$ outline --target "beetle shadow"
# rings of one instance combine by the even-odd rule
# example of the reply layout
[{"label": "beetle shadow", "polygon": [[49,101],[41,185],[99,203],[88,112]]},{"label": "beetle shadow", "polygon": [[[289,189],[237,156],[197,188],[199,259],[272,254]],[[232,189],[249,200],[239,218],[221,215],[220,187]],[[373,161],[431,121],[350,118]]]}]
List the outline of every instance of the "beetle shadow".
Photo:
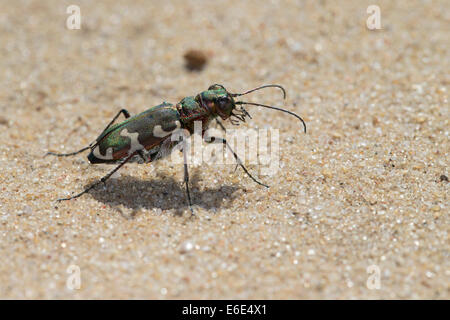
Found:
[{"label": "beetle shadow", "polygon": [[[138,179],[132,176],[126,175],[122,175],[119,179],[109,179],[104,187],[98,187],[88,193],[96,200],[113,207],[121,205],[134,210],[131,215],[126,215],[121,212],[122,216],[128,219],[132,219],[138,214],[140,209],[153,209],[158,208],[162,210],[166,210],[175,209],[175,215],[182,215],[184,210],[188,209],[186,191],[184,183],[171,177],[158,177],[147,180]],[[209,186],[202,188],[198,187],[199,177],[196,171],[190,178],[189,184],[192,201],[195,212],[195,207],[201,207],[207,210],[215,210],[222,207],[230,207],[232,202],[236,197],[235,193],[240,187],[226,185],[218,186]]]}]

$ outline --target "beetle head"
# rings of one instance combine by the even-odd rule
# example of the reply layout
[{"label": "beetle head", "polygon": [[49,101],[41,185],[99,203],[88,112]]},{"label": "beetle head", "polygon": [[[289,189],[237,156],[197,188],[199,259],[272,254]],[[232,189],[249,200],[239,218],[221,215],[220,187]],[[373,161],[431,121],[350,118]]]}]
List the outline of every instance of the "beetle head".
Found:
[{"label": "beetle head", "polygon": [[302,122],[306,134],[306,125],[302,118],[296,114],[290,111],[284,109],[262,104],[242,101],[235,101],[234,97],[242,96],[258,90],[271,87],[280,89],[282,91],[284,100],[286,98],[286,94],[285,90],[282,86],[274,84],[264,85],[247,91],[243,93],[231,93],[227,91],[223,85],[215,84],[207,88],[209,89],[197,95],[196,100],[203,106],[208,109],[212,115],[219,115],[224,120],[229,119],[232,124],[237,125],[240,121],[245,122],[245,118],[247,117],[251,118],[250,114],[244,109],[243,105],[258,106],[284,112],[294,116]]},{"label": "beetle head", "polygon": [[230,117],[233,113],[233,111],[236,107],[234,100],[232,96],[223,86],[218,84],[213,84],[215,85],[210,86],[207,91],[202,92],[195,98],[202,105],[206,107],[212,114],[216,114],[220,116],[224,120]]}]

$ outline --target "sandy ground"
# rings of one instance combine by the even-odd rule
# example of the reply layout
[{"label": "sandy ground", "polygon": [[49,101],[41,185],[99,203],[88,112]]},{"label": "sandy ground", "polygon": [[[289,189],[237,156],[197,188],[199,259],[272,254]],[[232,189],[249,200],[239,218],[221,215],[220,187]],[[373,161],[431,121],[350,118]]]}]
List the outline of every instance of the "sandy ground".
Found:
[{"label": "sandy ground", "polygon": [[[209,298],[342,299],[357,298],[446,299],[450,298],[449,219],[449,184],[443,175],[449,176],[449,107],[448,103],[450,18],[447,1],[376,1],[381,10],[381,30],[368,30],[366,9],[374,1],[182,1],[137,1],[2,1],[0,16],[0,258],[0,298],[139,298],[162,299]],[[249,127],[278,129],[280,134],[280,167],[276,175],[259,177],[272,187],[267,190],[255,184],[232,165],[189,167],[197,219],[189,219],[185,200],[182,168],[167,161],[144,165],[129,164],[107,184],[72,202],[55,203],[55,199],[81,190],[108,172],[110,165],[90,165],[84,155],[61,159],[42,156],[48,151],[74,151],[90,143],[122,106],[135,114],[164,101],[175,102],[204,90],[212,83],[222,83],[234,93],[272,82],[284,85],[289,96],[284,102],[276,90],[268,90],[246,97],[252,101],[277,105],[299,113],[308,124],[308,133],[303,135],[300,123],[288,115],[252,107]],[[184,66],[183,55],[192,48],[204,51],[210,60],[202,72],[189,72]],[[81,8],[81,30],[66,29],[67,6],[76,2]],[[249,170],[258,175],[259,165],[249,165]],[[80,274],[80,289],[71,289]]]}]

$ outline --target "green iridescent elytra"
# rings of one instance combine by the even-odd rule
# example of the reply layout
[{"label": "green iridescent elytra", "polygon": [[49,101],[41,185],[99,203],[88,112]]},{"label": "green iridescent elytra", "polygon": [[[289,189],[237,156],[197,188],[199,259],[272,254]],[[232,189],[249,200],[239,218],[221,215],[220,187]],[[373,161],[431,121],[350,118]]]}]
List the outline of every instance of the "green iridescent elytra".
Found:
[{"label": "green iridescent elytra", "polygon": [[[286,94],[284,88],[278,85],[267,85],[256,88],[243,93],[230,93],[222,85],[216,84],[196,95],[184,98],[177,104],[163,103],[132,117],[127,110],[123,109],[116,115],[96,140],[87,147],[73,153],[61,154],[50,152],[46,153],[58,156],[72,156],[87,150],[91,151],[87,159],[92,163],[112,163],[121,162],[118,166],[99,181],[95,183],[76,195],[58,200],[68,200],[76,198],[86,193],[100,183],[105,181],[126,163],[138,158],[144,162],[152,162],[163,157],[169,153],[178,142],[171,139],[171,134],[180,129],[184,129],[194,134],[194,122],[201,121],[202,137],[213,119],[215,119],[222,129],[226,131],[219,119],[225,120],[229,119],[232,124],[237,124],[245,121],[247,117],[251,118],[248,112],[244,109],[243,105],[253,105],[285,112],[298,118],[302,123],[306,133],[306,126],[302,118],[290,111],[272,106],[256,103],[240,101],[235,101],[235,97],[242,96],[263,88],[274,87],[281,89],[285,98]],[[225,139],[216,137],[210,141],[223,143],[232,153],[237,163],[253,181],[263,186],[269,187],[255,179],[247,170]],[[187,164],[185,160],[184,167],[186,190],[189,207],[193,213],[188,183],[189,179]],[[126,118],[122,123],[113,124],[122,113]]]},{"label": "green iridescent elytra", "polygon": [[[193,134],[193,123],[196,121],[202,121],[202,129],[206,130],[211,120],[220,115],[224,120],[231,115],[233,100],[222,86],[212,86],[208,90],[201,93],[194,97],[187,97],[182,99],[178,104],[174,105],[166,102],[162,104],[151,108],[120,123],[113,125],[108,128],[96,139],[96,143],[91,148],[91,152],[88,156],[90,163],[114,163],[129,156],[137,151],[141,150],[150,156],[149,161],[159,158],[157,155],[166,139],[177,129],[186,129]],[[173,147],[174,143],[168,146],[168,148]]]},{"label": "green iridescent elytra", "polygon": [[181,128],[181,122],[180,115],[176,106],[168,103],[165,103],[151,108],[118,124],[113,125],[100,135],[96,140],[96,145],[88,156],[90,163],[101,163],[116,162],[140,150],[145,150],[154,155],[153,149],[158,149],[161,143],[175,130]]}]

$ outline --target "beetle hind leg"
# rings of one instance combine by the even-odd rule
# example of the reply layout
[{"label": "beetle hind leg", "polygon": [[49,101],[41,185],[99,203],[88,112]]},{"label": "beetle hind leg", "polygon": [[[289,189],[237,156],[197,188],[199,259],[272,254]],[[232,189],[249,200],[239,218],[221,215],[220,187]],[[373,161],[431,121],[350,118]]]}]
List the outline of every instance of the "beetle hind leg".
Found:
[{"label": "beetle hind leg", "polygon": [[[90,144],[90,145],[79,150],[74,152],[68,153],[62,153],[48,152],[43,156],[45,157],[49,155],[53,155],[59,157],[64,157],[76,155],[85,151],[92,148],[96,143],[96,141]],[[125,118],[129,118],[130,117],[130,113],[125,109],[121,109],[114,117],[102,132],[102,134],[115,122],[120,115],[121,114],[123,114]]]},{"label": "beetle hind leg", "polygon": [[53,155],[59,157],[63,157],[72,156],[81,153],[86,150],[90,149],[91,147],[91,145],[88,146],[83,148],[77,151],[69,153],[62,153],[48,152],[43,156],[45,157],[49,155]]},{"label": "beetle hind leg", "polygon": [[233,155],[236,161],[237,162],[235,171],[239,165],[249,177],[256,183],[267,188],[269,188],[269,186],[259,181],[254,177],[253,177],[244,165],[239,157],[224,138],[214,137],[210,137],[212,141],[207,141],[207,143],[221,143],[229,149],[229,150]]},{"label": "beetle hind leg", "polygon": [[115,122],[120,115],[121,114],[123,114],[126,119],[130,117],[130,115],[129,111],[125,109],[121,109],[114,117],[102,132],[103,133]]},{"label": "beetle hind leg", "polygon": [[57,202],[71,200],[79,197],[86,193],[87,193],[98,185],[102,183],[106,184],[106,181],[117,171],[124,165],[134,156],[135,156],[135,152],[129,156],[116,167],[98,181],[94,183],[81,192],[73,196],[65,198],[60,198],[55,201],[59,201]]}]

